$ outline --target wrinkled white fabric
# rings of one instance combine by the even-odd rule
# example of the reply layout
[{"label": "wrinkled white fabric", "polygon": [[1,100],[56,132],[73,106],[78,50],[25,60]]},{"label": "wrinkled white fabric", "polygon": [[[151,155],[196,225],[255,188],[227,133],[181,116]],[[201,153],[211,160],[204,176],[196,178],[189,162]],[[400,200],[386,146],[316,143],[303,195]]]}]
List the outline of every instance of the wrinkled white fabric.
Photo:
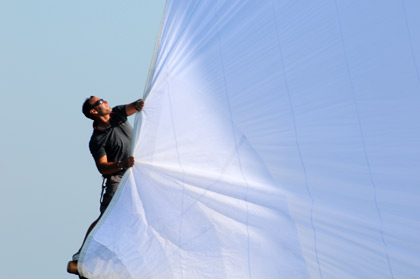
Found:
[{"label": "wrinkled white fabric", "polygon": [[79,263],[79,271],[88,278],[192,278],[253,278],[257,279],[298,278],[419,278],[420,270],[420,18],[420,2],[415,0],[333,1],[266,0],[216,1],[168,0],[155,60],[152,66],[144,111],[136,116],[133,152],[137,163],[126,174],[110,206],[84,246]]}]

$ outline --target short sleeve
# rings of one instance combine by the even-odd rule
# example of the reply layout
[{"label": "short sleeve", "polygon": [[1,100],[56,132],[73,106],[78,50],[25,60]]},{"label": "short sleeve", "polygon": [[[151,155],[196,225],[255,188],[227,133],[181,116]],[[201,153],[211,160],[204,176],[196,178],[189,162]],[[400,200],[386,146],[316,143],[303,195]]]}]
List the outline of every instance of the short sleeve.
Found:
[{"label": "short sleeve", "polygon": [[126,105],[121,105],[114,107],[112,110],[113,115],[112,117],[119,122],[126,122],[127,120]]},{"label": "short sleeve", "polygon": [[95,161],[96,161],[101,158],[105,155],[106,155],[105,147],[104,145],[97,142],[91,139],[91,140],[89,143],[89,148],[92,155]]}]

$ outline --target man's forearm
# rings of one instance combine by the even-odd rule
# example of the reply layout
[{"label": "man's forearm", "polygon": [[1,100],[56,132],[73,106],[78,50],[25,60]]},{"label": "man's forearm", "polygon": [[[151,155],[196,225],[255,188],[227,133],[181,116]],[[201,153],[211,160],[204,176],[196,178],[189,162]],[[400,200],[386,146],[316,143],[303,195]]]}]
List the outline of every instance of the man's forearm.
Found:
[{"label": "man's forearm", "polygon": [[131,156],[123,160],[115,162],[108,162],[106,158],[106,156],[102,157],[97,163],[97,167],[99,172],[104,175],[111,175],[123,169],[125,169],[129,168],[133,166],[135,161],[133,156]]},{"label": "man's forearm", "polygon": [[120,162],[105,162],[107,163],[102,163],[96,166],[101,174],[106,175],[110,175],[115,173],[123,169]]},{"label": "man's forearm", "polygon": [[138,100],[132,103],[126,105],[126,110],[127,116],[130,116],[137,112],[142,110],[144,106],[144,101],[141,99]]}]

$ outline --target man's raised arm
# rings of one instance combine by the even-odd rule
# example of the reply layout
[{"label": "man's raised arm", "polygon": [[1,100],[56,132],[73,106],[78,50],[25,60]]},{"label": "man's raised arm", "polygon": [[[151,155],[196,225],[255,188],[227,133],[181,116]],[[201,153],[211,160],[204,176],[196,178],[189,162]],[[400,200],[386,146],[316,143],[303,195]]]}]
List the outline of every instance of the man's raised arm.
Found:
[{"label": "man's raised arm", "polygon": [[137,112],[142,110],[144,106],[144,103],[143,99],[140,99],[132,103],[126,105],[126,110],[127,116],[130,116]]}]

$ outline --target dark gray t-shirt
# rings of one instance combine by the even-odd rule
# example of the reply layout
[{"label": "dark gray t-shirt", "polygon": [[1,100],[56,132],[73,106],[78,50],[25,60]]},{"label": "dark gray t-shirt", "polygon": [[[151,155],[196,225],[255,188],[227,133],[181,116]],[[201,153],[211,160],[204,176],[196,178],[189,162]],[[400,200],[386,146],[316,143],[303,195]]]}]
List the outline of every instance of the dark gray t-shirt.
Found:
[{"label": "dark gray t-shirt", "polygon": [[[130,156],[133,133],[133,129],[127,120],[126,107],[125,105],[113,107],[110,120],[111,126],[104,130],[100,130],[94,126],[94,130],[89,143],[90,151],[95,161],[106,155],[107,155],[108,162],[116,162],[124,159]],[[125,170],[123,170],[114,174],[123,174]]]}]

